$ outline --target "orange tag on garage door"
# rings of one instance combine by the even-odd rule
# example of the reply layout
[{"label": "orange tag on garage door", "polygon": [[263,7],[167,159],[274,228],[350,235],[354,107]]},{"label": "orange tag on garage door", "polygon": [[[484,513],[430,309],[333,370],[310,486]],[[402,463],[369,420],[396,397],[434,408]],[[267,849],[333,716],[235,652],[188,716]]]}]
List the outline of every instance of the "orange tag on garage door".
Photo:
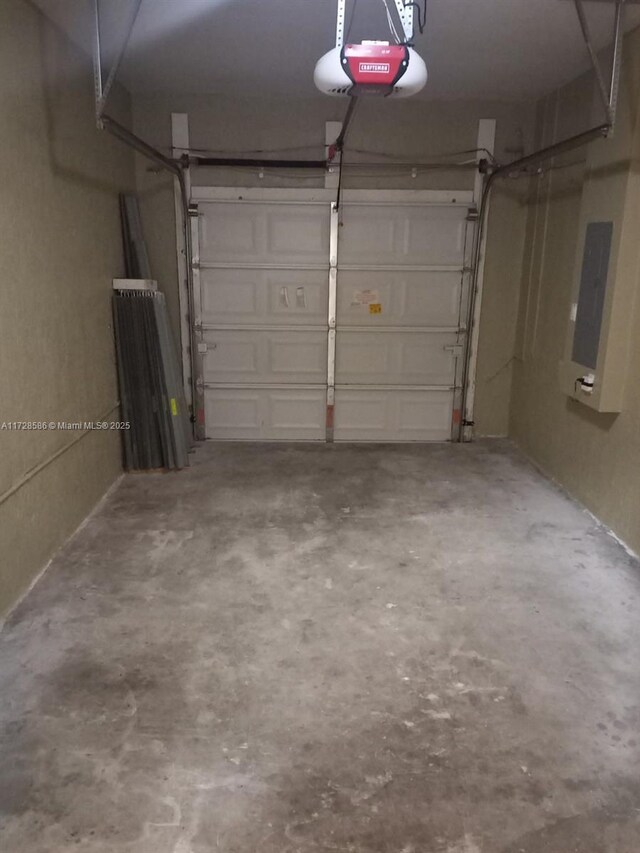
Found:
[{"label": "orange tag on garage door", "polygon": [[371,303],[369,306],[369,313],[372,314],[381,314],[382,312],[382,305],[379,303]]}]

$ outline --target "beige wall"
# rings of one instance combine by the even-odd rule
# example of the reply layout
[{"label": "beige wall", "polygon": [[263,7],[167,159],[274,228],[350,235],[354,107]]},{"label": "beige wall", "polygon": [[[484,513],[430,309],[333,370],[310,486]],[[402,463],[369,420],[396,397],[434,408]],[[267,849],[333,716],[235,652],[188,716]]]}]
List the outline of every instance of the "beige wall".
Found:
[{"label": "beige wall", "polygon": [[[0,5],[0,183],[3,195],[0,210],[0,267],[3,276],[0,291],[0,421],[86,421],[118,415],[113,410],[118,398],[111,321],[110,297],[111,277],[123,273],[117,192],[134,184],[133,157],[123,146],[96,130],[93,115],[92,71],[89,59],[51,26],[27,0],[4,0]],[[65,450],[80,434],[60,431],[0,432],[0,615],[15,601],[61,543],[70,535],[118,475],[121,465],[119,435],[94,431]],[[129,107],[123,92],[115,92],[116,110],[126,120]]]},{"label": "beige wall", "polygon": [[[535,110],[529,105],[482,102],[377,101],[361,102],[349,136],[347,159],[363,158],[360,149],[407,160],[407,166],[345,173],[345,187],[473,188],[474,171],[420,171],[416,180],[411,177],[411,162],[437,161],[443,155],[475,148],[479,118],[497,118],[497,156],[505,162],[530,149]],[[146,140],[168,152],[171,144],[170,112],[186,112],[190,116],[190,146],[232,156],[259,149],[278,156],[315,159],[324,157],[325,121],[343,119],[347,102],[341,99],[234,99],[217,96],[134,97],[134,130]],[[478,435],[505,435],[507,431],[515,328],[518,305],[520,266],[526,219],[523,182],[500,181],[494,190],[488,229],[488,248],[479,357],[476,424]],[[144,226],[153,272],[168,297],[176,336],[179,328],[175,248],[167,236],[175,231],[172,182],[139,157],[136,169]],[[267,172],[261,181],[256,171],[202,168],[193,170],[193,183],[250,186],[322,186],[322,177]],[[474,155],[458,154],[452,158],[463,161]]]},{"label": "beige wall", "polygon": [[[640,335],[633,333],[622,412],[618,415],[598,413],[568,398],[559,388],[558,364],[564,357],[571,303],[585,219],[614,219],[617,233],[627,230],[640,234],[637,212],[640,201],[638,131],[640,112],[640,30],[626,37],[619,117],[614,140],[600,141],[551,163],[542,178],[532,180],[529,190],[528,217],[512,397],[511,434],[529,455],[548,473],[607,524],[634,549],[640,552],[640,385],[637,381],[640,370]],[[583,129],[603,112],[594,101],[591,77],[585,77],[546,98],[539,106],[538,136],[546,144]],[[637,293],[640,287],[638,280],[639,241],[636,235],[634,252],[627,248],[612,273],[620,283]],[[636,331],[640,322],[640,298],[628,302],[629,319]]]}]

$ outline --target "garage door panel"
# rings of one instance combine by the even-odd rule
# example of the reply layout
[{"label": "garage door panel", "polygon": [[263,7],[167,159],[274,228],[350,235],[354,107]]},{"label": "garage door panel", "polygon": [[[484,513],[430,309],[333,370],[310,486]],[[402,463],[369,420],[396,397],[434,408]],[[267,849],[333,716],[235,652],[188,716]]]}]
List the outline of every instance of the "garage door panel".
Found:
[{"label": "garage door panel", "polygon": [[201,212],[200,231],[200,262],[224,263],[242,258],[247,259],[260,257],[264,240],[261,236],[261,222],[258,208],[239,208],[229,205],[204,205]]},{"label": "garage door panel", "polygon": [[229,389],[208,389],[205,401],[205,410],[207,438],[222,440],[325,440],[325,413],[326,399],[324,390],[276,389]]},{"label": "garage door panel", "polygon": [[202,204],[200,227],[200,261],[204,264],[292,264],[326,264],[329,250],[329,222],[325,206],[284,204],[280,205],[242,203],[236,204],[214,204]]},{"label": "garage door panel", "polygon": [[[406,204],[382,190],[380,200],[346,202],[342,209],[343,227],[338,229],[338,274],[330,278],[330,204],[303,203],[300,194],[282,192],[270,201],[265,192],[259,201],[211,201],[200,205],[199,319],[202,324],[206,430],[208,438],[246,440],[325,440],[328,384],[328,339],[335,342],[335,384],[334,439],[340,441],[450,441],[457,366],[459,362],[459,330],[466,312],[464,270],[468,207],[407,196]],[[335,336],[329,336],[329,293],[332,281],[337,281]]]},{"label": "garage door panel", "polygon": [[202,321],[206,325],[242,324],[247,325],[316,325],[326,327],[328,304],[328,277],[325,271],[319,270],[210,269],[202,269],[201,276]]},{"label": "garage door panel", "polygon": [[456,272],[432,272],[424,274],[416,273],[404,274],[404,289],[402,303],[402,313],[398,324],[457,327],[462,319],[460,315],[462,284],[462,275]]},{"label": "garage door panel", "polygon": [[391,361],[392,354],[386,342],[378,342],[374,336],[365,334],[341,332],[336,338],[336,383],[355,383],[369,380],[374,384],[385,384],[383,378],[391,373],[393,369]]},{"label": "garage door panel", "polygon": [[406,385],[441,385],[448,386],[454,384],[456,360],[452,351],[445,348],[456,344],[456,334],[384,332],[373,334],[368,331],[343,331],[337,336],[336,351],[336,384]]},{"label": "garage door panel", "polygon": [[450,440],[453,399],[453,391],[427,391],[340,389],[336,391],[335,425],[334,438],[338,441],[441,441]]},{"label": "garage door panel", "polygon": [[280,271],[266,275],[266,289],[268,296],[268,311],[265,319],[278,323],[319,325],[326,328],[328,307],[328,277],[326,271],[305,270],[303,271]]},{"label": "garage door panel", "polygon": [[453,385],[455,380],[456,358],[451,348],[456,344],[456,335],[442,335],[438,334],[430,335],[414,334],[399,341],[396,346],[400,362],[400,369],[398,378],[399,384]]},{"label": "garage door panel", "polygon": [[[337,318],[340,326],[404,326],[457,327],[459,323],[462,276],[459,272],[409,271],[362,271],[340,270],[338,284]],[[370,304],[380,305],[380,313],[371,313]]]},{"label": "garage door panel", "polygon": [[259,367],[260,357],[259,351],[261,342],[257,337],[248,335],[246,333],[230,331],[213,335],[205,335],[205,341],[207,345],[207,351],[204,356],[204,376],[205,382],[252,380],[256,381],[261,371]]},{"label": "garage door panel", "polygon": [[249,438],[258,435],[261,418],[260,392],[253,390],[243,391],[236,389],[229,389],[221,390],[216,389],[208,391],[205,399],[207,438]]},{"label": "garage door panel", "polygon": [[407,206],[346,205],[343,214],[343,226],[340,231],[340,263],[355,265],[462,265],[464,253],[467,208],[440,206],[415,207]]},{"label": "garage door panel", "polygon": [[269,350],[267,362],[274,377],[281,378],[287,377],[288,381],[301,382],[316,381],[320,383],[326,382],[327,357],[327,335],[323,332],[303,332],[296,334],[280,334],[276,336],[269,335]]},{"label": "garage door panel", "polygon": [[328,227],[325,221],[326,215],[318,215],[319,211],[310,206],[292,209],[288,206],[269,212],[267,218],[267,253],[269,257],[284,259],[294,262],[300,260],[326,263],[329,239]]},{"label": "garage door panel", "polygon": [[412,263],[421,264],[462,264],[463,260],[466,229],[466,217],[458,218],[460,211],[454,210],[455,216],[442,216],[443,209],[438,209],[441,215],[435,216],[425,215],[425,211],[414,212],[405,221],[406,244],[403,248],[405,257]]},{"label": "garage door panel", "polygon": [[221,330],[206,332],[204,336],[207,348],[204,358],[204,379],[206,383],[326,383],[327,336],[325,331],[276,332],[266,330],[254,331]]},{"label": "garage door panel", "polygon": [[270,429],[279,437],[314,438],[325,439],[326,399],[324,388],[319,390],[289,391],[284,390],[272,391],[268,397]]},{"label": "garage door panel", "polygon": [[383,257],[389,259],[396,253],[399,240],[397,232],[398,223],[392,218],[385,218],[375,215],[375,210],[368,208],[348,208],[343,214],[340,249],[342,262],[353,263],[374,263],[376,258]]},{"label": "garage door panel", "polygon": [[202,322],[206,324],[239,323],[249,323],[258,322],[263,312],[259,277],[254,270],[237,270],[225,269],[221,270],[203,269],[200,273]]}]

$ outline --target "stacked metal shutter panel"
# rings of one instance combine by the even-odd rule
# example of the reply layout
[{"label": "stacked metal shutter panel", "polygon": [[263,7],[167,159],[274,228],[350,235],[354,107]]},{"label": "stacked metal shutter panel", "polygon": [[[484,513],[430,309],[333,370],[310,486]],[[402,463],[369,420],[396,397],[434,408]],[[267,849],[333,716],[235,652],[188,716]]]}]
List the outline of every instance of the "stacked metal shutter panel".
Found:
[{"label": "stacked metal shutter panel", "polygon": [[[123,419],[131,424],[123,435],[125,465],[128,470],[173,469],[187,466],[191,437],[190,422],[183,391],[180,366],[172,340],[164,294],[142,288],[116,291],[113,301],[120,393]],[[151,271],[143,233],[137,196],[123,193],[120,197],[121,223],[126,274],[131,279],[151,279]]]},{"label": "stacked metal shutter panel", "polygon": [[164,294],[140,290],[115,293],[113,298],[119,378],[123,420],[131,423],[124,435],[125,467],[130,470],[173,469],[187,467],[190,442],[189,423],[179,367],[171,339]]},{"label": "stacked metal shutter panel", "polygon": [[165,297],[163,293],[154,293],[152,299],[160,351],[162,371],[170,418],[170,430],[174,438],[173,447],[175,458],[175,467],[180,468],[188,465],[188,454],[191,438],[191,429],[183,389],[181,372],[170,329]]}]

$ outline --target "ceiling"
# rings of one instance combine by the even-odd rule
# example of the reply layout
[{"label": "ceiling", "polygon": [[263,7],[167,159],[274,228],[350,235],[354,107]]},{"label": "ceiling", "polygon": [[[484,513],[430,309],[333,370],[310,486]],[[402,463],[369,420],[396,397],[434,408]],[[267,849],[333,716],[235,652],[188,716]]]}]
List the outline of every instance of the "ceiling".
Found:
[{"label": "ceiling", "polygon": [[[311,78],[316,59],[334,45],[337,0],[143,0],[119,76],[133,93],[227,94],[234,96],[309,96],[317,94]],[[428,0],[427,27],[415,44],[427,63],[430,79],[421,97],[444,99],[519,99],[536,97],[569,80],[588,68],[589,63],[572,0]],[[90,4],[82,0],[35,0],[48,14],[88,48],[91,36]],[[389,36],[382,0],[348,0],[347,19],[352,15],[350,41]],[[106,54],[110,52],[125,34],[134,0],[100,0]],[[614,4],[605,0],[586,0],[585,4],[595,45],[600,48],[611,42]],[[626,29],[640,25],[640,5],[626,5]]]}]

